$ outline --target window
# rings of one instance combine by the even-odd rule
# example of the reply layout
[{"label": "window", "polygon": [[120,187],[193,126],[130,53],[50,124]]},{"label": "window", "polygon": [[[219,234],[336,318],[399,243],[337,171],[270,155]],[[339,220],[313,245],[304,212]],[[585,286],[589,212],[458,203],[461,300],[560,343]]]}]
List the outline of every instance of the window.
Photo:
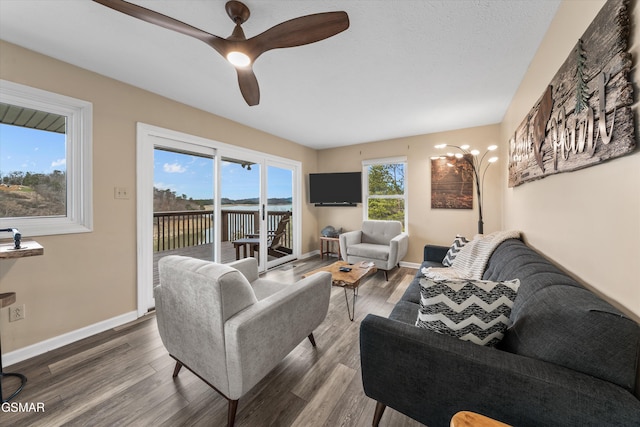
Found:
[{"label": "window", "polygon": [[407,166],[406,157],[363,161],[363,175],[367,181],[363,182],[365,203],[364,215],[365,219],[378,220],[399,220],[406,231],[407,217],[407,192],[405,179]]},{"label": "window", "polygon": [[63,234],[92,231],[92,183],[91,179],[92,123],[92,103],[5,81],[0,79],[0,228],[17,228],[24,236]]}]

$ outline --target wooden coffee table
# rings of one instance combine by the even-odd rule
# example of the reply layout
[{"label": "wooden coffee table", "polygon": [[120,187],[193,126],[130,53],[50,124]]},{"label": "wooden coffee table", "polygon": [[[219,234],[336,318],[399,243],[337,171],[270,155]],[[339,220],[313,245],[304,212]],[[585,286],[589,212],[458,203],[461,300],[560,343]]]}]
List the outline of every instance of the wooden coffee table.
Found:
[{"label": "wooden coffee table", "polygon": [[[367,276],[376,273],[377,269],[373,263],[363,262],[354,264],[350,264],[345,261],[337,261],[331,265],[310,271],[302,276],[307,277],[315,273],[322,271],[327,271],[331,273],[332,277],[332,285],[344,288],[345,297],[349,318],[352,322],[354,320],[356,299],[357,299],[359,286],[362,279]],[[353,290],[353,296],[352,309],[349,307],[347,291],[348,287]],[[340,271],[341,266],[351,268],[351,272],[344,272]]]}]

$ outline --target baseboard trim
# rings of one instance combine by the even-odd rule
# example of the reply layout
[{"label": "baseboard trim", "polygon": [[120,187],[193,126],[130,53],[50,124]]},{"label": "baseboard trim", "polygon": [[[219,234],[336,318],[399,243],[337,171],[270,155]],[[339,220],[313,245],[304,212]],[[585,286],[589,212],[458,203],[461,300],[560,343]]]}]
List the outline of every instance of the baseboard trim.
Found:
[{"label": "baseboard trim", "polygon": [[420,263],[416,263],[400,261],[402,262],[399,263],[401,267],[411,268],[415,269],[419,269],[421,265]]},{"label": "baseboard trim", "polygon": [[319,250],[315,250],[310,252],[309,252],[302,254],[301,254],[299,259],[306,259],[312,257],[316,255],[320,255],[320,251]]},{"label": "baseboard trim", "polygon": [[45,353],[64,346],[105,331],[122,325],[135,320],[138,318],[136,310],[78,329],[40,342],[29,346],[18,349],[2,355],[3,368]]}]

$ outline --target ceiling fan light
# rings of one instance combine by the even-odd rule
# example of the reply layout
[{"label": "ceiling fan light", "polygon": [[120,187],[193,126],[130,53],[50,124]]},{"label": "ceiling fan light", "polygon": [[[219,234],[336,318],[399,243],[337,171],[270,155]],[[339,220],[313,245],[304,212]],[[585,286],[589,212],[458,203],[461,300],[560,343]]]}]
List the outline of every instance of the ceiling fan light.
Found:
[{"label": "ceiling fan light", "polygon": [[226,58],[229,62],[236,67],[244,68],[251,64],[251,59],[245,54],[241,52],[237,51],[232,51],[227,54]]}]

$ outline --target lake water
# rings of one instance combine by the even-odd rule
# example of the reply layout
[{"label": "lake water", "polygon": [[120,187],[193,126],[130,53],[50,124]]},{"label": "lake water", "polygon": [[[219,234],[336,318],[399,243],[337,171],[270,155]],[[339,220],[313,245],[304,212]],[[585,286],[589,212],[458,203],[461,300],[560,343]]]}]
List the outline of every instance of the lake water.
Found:
[{"label": "lake water", "polygon": [[[259,211],[259,205],[222,205],[222,210],[231,210],[252,211]],[[289,204],[287,205],[268,205],[268,211],[279,211],[277,212],[291,211],[293,205]],[[209,209],[209,207],[206,208]]]}]

